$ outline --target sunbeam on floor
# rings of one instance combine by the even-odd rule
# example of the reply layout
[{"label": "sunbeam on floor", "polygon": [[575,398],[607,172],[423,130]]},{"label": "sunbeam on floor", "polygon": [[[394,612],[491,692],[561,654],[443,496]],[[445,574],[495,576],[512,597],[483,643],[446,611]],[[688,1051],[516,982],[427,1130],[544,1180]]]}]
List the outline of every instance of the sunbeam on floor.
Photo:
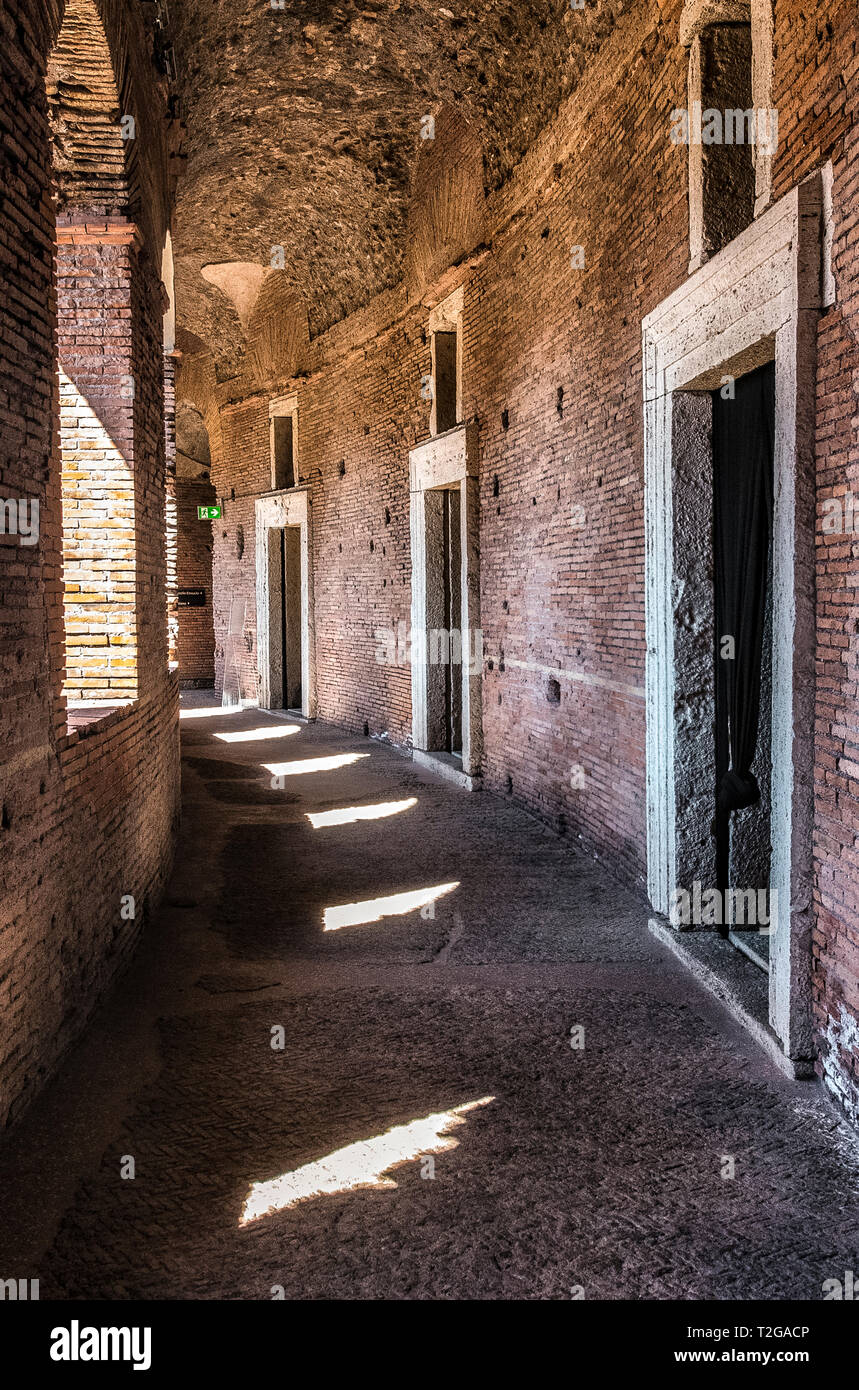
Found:
[{"label": "sunbeam on floor", "polygon": [[459,1141],[448,1132],[463,1125],[469,1112],[493,1103],[495,1096],[485,1096],[444,1112],[439,1112],[393,1128],[369,1140],[359,1141],[336,1151],[324,1158],[271,1180],[252,1184],[242,1210],[239,1225],[244,1226],[263,1217],[319,1196],[365,1188],[396,1188],[397,1183],[383,1175],[395,1167],[424,1155],[435,1155],[456,1147]]},{"label": "sunbeam on floor", "polygon": [[422,889],[405,892],[375,899],[341,905],[324,909],[324,931],[331,931],[350,926],[374,923],[388,916],[403,915],[426,906],[456,889],[460,885],[456,881]]}]

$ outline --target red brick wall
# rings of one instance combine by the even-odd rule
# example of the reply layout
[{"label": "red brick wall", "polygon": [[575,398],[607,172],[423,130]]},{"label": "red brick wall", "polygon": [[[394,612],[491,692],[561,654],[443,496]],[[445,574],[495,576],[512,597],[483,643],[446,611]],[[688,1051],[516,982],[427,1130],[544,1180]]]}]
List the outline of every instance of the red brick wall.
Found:
[{"label": "red brick wall", "polygon": [[[215,668],[218,688],[223,688],[225,662],[230,662],[230,687],[238,675],[239,694],[246,699],[258,698],[256,663],[255,563],[255,496],[270,489],[270,462],[268,401],[257,397],[236,410],[226,409],[220,417],[221,447],[212,449],[212,483],[223,508],[223,517],[212,523],[214,607]],[[232,638],[228,630],[233,606],[243,604],[245,624]]]},{"label": "red brick wall", "polygon": [[[167,670],[164,537],[164,464],[160,289],[152,265],[160,263],[159,232],[147,236],[132,279],[131,305],[135,467],[134,486],[139,692],[137,703],[84,730],[68,733],[64,698],[63,591],[54,215],[50,199],[51,156],[45,89],[45,60],[59,26],[60,6],[11,1],[0,13],[0,120],[3,131],[0,177],[5,194],[0,209],[0,495],[36,498],[40,504],[40,543],[24,548],[14,536],[0,544],[0,1058],[0,1126],[16,1116],[50,1073],[127,957],[163,887],[171,859],[178,797],[177,687]],[[141,180],[153,187],[158,178],[160,128],[152,122],[148,144],[135,155]],[[117,17],[116,51],[123,49],[126,11],[105,5]],[[122,898],[134,897],[134,917],[122,916]],[[136,82],[149,83],[151,70],[144,61]],[[157,200],[150,200],[148,224],[159,217]]]},{"label": "red brick wall", "polygon": [[[775,168],[775,195],[779,195],[826,159],[832,158],[834,226],[832,258],[838,298],[821,318],[818,342],[818,382],[816,449],[819,514],[817,584],[818,645],[817,666],[815,884],[816,922],[813,947],[815,1016],[822,1045],[818,1069],[854,1119],[859,1121],[859,596],[859,312],[859,21],[854,3],[803,5],[779,3],[776,8],[775,104],[780,112],[780,155]],[[857,499],[854,535],[823,532],[824,501],[850,493]]]},{"label": "red brick wall", "polygon": [[[670,143],[670,111],[686,104],[686,53],[678,42],[679,0],[625,15],[555,122],[487,207],[489,255],[448,275],[444,292],[464,283],[464,414],[479,424],[481,487],[481,613],[486,659],[483,695],[486,785],[520,799],[640,889],[645,875],[643,418],[640,320],[687,277],[688,254],[687,151]],[[428,304],[409,303],[403,288],[388,293],[310,345],[297,380],[277,388],[298,390],[301,469],[311,484],[319,715],[357,731],[365,725],[406,744],[411,718],[409,669],[376,665],[374,629],[410,622],[408,449],[428,433],[428,405],[420,399],[421,376],[429,372]],[[857,286],[857,28],[855,5],[776,3],[775,90],[781,140],[773,174],[776,198],[831,156],[834,169],[836,306],[821,319],[817,450],[821,499],[852,486],[858,497],[859,292]],[[856,1114],[859,1020],[859,693],[854,541],[820,541],[819,626],[816,1001],[822,1071],[851,1114]],[[213,473],[218,492],[236,491],[216,532],[216,633],[222,646],[229,596],[241,592],[248,602],[241,666],[247,696],[255,691],[253,494],[268,489],[267,397],[253,397],[253,385],[234,382],[222,388],[224,446]],[[547,701],[547,681],[563,667],[560,705]],[[236,559],[236,525],[245,530],[245,557]],[[573,246],[584,247],[585,269],[570,264]]]},{"label": "red brick wall", "polygon": [[178,545],[178,582],[180,588],[204,589],[206,604],[200,607],[182,606],[178,607],[178,674],[181,686],[214,686],[214,642],[212,592],[212,564],[213,528],[219,524],[198,519],[197,506],[210,506],[216,502],[215,491],[209,482],[176,478]]},{"label": "red brick wall", "polygon": [[63,562],[65,593],[66,693],[69,700],[109,701],[134,697],[137,690],[137,661],[134,487],[134,394],[131,293],[134,253],[129,225],[105,222],[59,226],[58,265],[58,348],[60,372],[60,432],[63,503]]},{"label": "red brick wall", "polygon": [[176,500],[176,444],[175,391],[176,361],[172,351],[164,357],[164,428],[165,450],[165,526],[166,592],[168,635],[168,657],[172,668],[178,662],[178,612],[177,599],[178,577],[178,522]]},{"label": "red brick wall", "polygon": [[[688,260],[685,162],[669,141],[669,112],[685,89],[686,54],[676,43],[676,18],[642,40],[642,25],[619,37],[559,121],[488,208],[493,252],[470,271],[465,265],[446,283],[445,292],[464,282],[464,416],[479,422],[481,465],[481,618],[487,663],[484,682],[485,780],[491,788],[513,794],[641,886],[645,872],[644,738],[643,491],[640,344],[640,319],[683,278]],[[427,308],[399,290],[387,294],[312,344],[298,382],[301,469],[311,483],[319,715],[359,731],[365,725],[405,745],[411,734],[410,669],[377,664],[375,631],[410,622],[408,449],[428,435],[429,403],[421,399],[421,379],[431,371]],[[242,592],[248,601],[245,693],[255,691],[254,555],[235,561],[234,527],[251,525],[253,494],[268,488],[268,397],[222,410],[224,452],[213,473],[218,491],[236,489],[215,546],[216,630],[221,644],[229,593]],[[546,700],[549,672],[573,668],[558,706]],[[630,137],[641,124],[643,93],[654,134],[646,141]],[[571,268],[573,245],[585,246],[586,270]],[[583,508],[584,525],[572,527],[572,507]],[[432,187],[427,187],[430,223],[437,217]],[[420,209],[409,225],[421,229]]]}]

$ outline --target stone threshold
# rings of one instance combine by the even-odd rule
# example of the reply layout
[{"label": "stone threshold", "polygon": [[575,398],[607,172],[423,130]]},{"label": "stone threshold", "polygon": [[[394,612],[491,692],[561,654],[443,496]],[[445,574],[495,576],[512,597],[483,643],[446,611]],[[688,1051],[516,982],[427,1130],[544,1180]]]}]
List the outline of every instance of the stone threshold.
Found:
[{"label": "stone threshold", "polygon": [[262,714],[293,723],[312,724],[316,722],[315,718],[306,717],[300,710],[294,710],[278,708],[269,708],[243,701],[243,708],[256,708]]},{"label": "stone threshold", "polygon": [[813,1062],[809,1059],[794,1059],[785,1055],[780,1042],[769,1023],[769,975],[728,940],[724,940],[714,931],[678,931],[661,918],[651,917],[648,924],[651,934],[671,951],[702,985],[726,1007],[728,1011],[749,1033],[781,1071],[793,1080],[814,1079]]},{"label": "stone threshold", "polygon": [[461,759],[453,754],[442,752],[428,752],[413,748],[412,753],[413,761],[463,789],[473,792],[482,785],[481,779],[465,773],[462,769]]}]

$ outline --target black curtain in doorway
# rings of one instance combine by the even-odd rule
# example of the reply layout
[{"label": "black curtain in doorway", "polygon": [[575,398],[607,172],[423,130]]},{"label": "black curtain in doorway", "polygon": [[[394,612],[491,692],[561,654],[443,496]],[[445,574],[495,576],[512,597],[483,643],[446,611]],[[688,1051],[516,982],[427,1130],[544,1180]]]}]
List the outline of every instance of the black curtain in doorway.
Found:
[{"label": "black curtain in doorway", "polygon": [[[716,815],[717,885],[722,892],[729,886],[730,812],[755,804],[761,792],[752,771],[757,741],[761,685],[762,641],[765,621],[769,554],[772,534],[775,391],[774,363],[735,380],[733,399],[724,399],[721,392],[713,392],[714,548],[716,663]],[[733,638],[734,659],[724,658],[724,638]]]}]

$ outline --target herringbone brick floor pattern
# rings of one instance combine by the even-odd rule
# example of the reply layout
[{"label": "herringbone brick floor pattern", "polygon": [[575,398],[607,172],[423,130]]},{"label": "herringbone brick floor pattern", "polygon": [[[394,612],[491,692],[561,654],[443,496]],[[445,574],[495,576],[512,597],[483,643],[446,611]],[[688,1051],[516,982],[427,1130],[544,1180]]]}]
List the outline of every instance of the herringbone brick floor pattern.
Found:
[{"label": "herringbone brick floor pattern", "polygon": [[[11,1136],[0,1167],[10,1219],[0,1252],[6,1272],[40,1278],[42,1298],[271,1299],[282,1290],[286,1298],[820,1298],[822,1282],[856,1266],[858,1164],[853,1138],[815,1083],[788,1081],[646,931],[646,906],[595,863],[505,801],[452,788],[380,744],[307,724],[283,737],[284,720],[253,710],[213,715],[199,694],[183,718],[185,818],[172,888],[132,967],[61,1072]],[[275,1180],[385,1132],[477,1101],[434,1149],[419,1146],[378,1185],[322,1192],[241,1224],[252,1184]],[[324,931],[325,909],[456,882],[432,907]],[[411,800],[415,803],[378,819],[314,828],[307,814]],[[343,754],[364,755],[342,767],[287,775],[274,789],[263,765]],[[216,735],[257,729],[262,736],[226,743]]]}]

